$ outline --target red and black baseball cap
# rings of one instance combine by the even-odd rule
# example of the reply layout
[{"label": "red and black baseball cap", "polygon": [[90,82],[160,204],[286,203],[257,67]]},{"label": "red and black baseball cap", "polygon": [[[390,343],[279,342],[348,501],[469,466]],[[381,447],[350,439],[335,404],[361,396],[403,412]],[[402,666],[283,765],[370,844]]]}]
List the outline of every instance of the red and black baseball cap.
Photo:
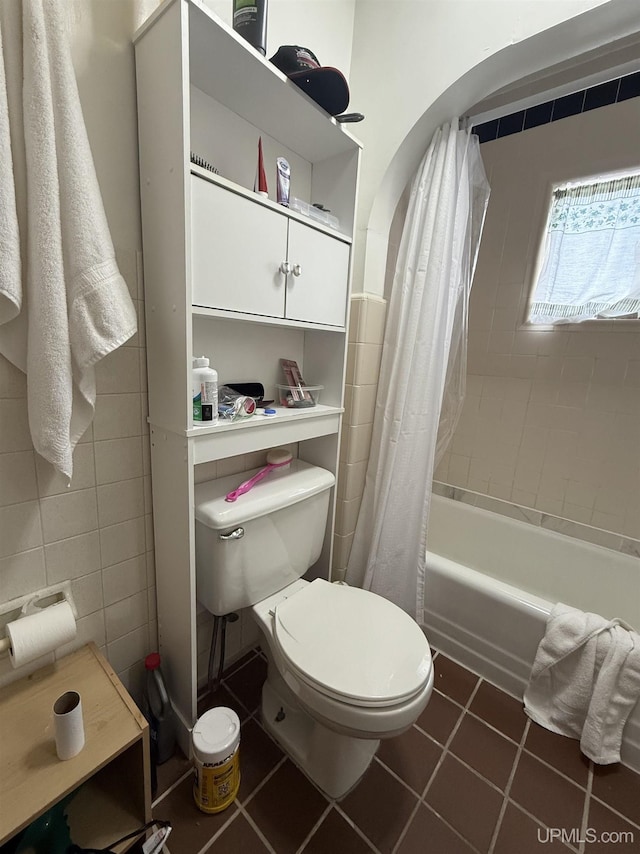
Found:
[{"label": "red and black baseball cap", "polygon": [[280,46],[278,50],[269,60],[283,72],[310,97],[331,115],[335,116],[345,111],[349,103],[349,90],[347,82],[343,74],[334,67],[322,67],[313,52],[306,48],[292,45]]}]

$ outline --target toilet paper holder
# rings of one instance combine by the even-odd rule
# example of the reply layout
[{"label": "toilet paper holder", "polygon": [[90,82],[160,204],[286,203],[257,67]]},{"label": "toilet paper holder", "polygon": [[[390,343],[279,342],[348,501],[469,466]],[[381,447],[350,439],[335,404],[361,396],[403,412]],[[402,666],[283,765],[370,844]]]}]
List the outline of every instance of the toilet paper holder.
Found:
[{"label": "toilet paper holder", "polygon": [[[0,631],[5,632],[8,623],[26,616],[37,613],[52,605],[67,601],[72,611],[74,619],[78,619],[77,609],[71,593],[71,587],[70,582],[66,581],[59,584],[50,586],[14,599],[0,605]],[[6,654],[10,651],[11,641],[6,635],[0,638],[0,654]]]}]

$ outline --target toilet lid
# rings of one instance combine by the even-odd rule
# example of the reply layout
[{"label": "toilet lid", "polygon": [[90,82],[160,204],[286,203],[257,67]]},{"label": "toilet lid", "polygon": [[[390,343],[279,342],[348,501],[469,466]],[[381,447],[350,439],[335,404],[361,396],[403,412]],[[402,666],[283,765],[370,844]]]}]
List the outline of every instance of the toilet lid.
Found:
[{"label": "toilet lid", "polygon": [[283,655],[301,678],[321,692],[355,704],[392,705],[416,694],[424,687],[431,669],[431,657],[427,640],[417,623],[398,607],[382,597],[364,590],[317,579],[277,605],[274,616],[274,634]]}]

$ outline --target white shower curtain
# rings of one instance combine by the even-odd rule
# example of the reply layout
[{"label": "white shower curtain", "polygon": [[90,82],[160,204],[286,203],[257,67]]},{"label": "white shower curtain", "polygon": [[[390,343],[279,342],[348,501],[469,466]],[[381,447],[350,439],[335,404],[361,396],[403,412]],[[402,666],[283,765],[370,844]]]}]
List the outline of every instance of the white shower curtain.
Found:
[{"label": "white shower curtain", "polygon": [[440,445],[447,441],[454,429],[464,388],[459,371],[465,371],[466,312],[467,302],[489,191],[476,138],[467,130],[458,130],[458,120],[437,130],[414,180],[395,273],[386,326],[370,456],[362,502],[347,571],[347,581],[373,591],[393,601],[422,623],[424,606],[426,536],[439,423],[451,351],[450,387],[452,392]]}]

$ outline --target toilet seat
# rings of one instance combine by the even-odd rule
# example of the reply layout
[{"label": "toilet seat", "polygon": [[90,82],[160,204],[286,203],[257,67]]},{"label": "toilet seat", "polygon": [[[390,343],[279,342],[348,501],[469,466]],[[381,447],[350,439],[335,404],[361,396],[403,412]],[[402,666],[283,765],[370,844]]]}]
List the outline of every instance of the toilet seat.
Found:
[{"label": "toilet seat", "polygon": [[420,627],[405,612],[384,598],[365,590],[317,579],[277,604],[274,611],[273,636],[288,668],[295,673],[296,677],[321,694],[349,705],[385,708],[404,703],[423,691],[430,677],[432,664],[428,643]]}]

